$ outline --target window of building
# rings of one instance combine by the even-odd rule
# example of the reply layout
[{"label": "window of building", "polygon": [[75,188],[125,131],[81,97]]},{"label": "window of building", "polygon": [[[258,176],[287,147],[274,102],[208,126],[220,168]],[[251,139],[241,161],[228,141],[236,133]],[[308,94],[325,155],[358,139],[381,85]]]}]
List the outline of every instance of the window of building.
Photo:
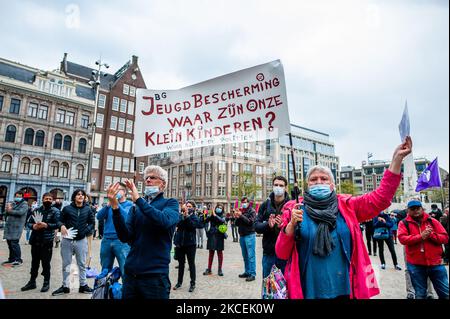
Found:
[{"label": "window of building", "polygon": [[143,192],[143,182],[138,182],[137,187],[138,192],[141,193]]},{"label": "window of building", "polygon": [[117,171],[121,171],[122,169],[122,157],[117,156],[115,157],[115,161],[114,170]]},{"label": "window of building", "polygon": [[68,135],[64,136],[63,149],[63,150],[67,151],[71,151],[71,146],[72,140],[71,136]]},{"label": "window of building", "polygon": [[123,94],[125,95],[129,95],[129,92],[130,86],[126,84],[123,84]]},{"label": "window of building", "polygon": [[131,101],[128,101],[128,114],[130,115],[134,115],[134,111],[135,103]]},{"label": "window of building", "polygon": [[218,161],[218,170],[221,171],[225,171],[226,169],[226,162],[224,161],[220,161],[222,160]]},{"label": "window of building", "polygon": [[116,136],[112,135],[109,136],[108,145],[108,149],[111,150],[115,150],[116,138]]},{"label": "window of building", "polygon": [[119,106],[120,100],[118,97],[113,97],[112,109],[113,111],[117,111],[119,110]]},{"label": "window of building", "polygon": [[104,122],[104,114],[100,113],[97,113],[96,127],[99,128],[103,128]]},{"label": "window of building", "polygon": [[130,86],[130,88],[129,95],[134,97],[136,92],[136,87],[132,86]]},{"label": "window of building", "polygon": [[82,180],[84,179],[84,166],[80,164],[79,163],[76,167],[77,177],[77,179]]},{"label": "window of building", "polygon": [[250,164],[244,164],[244,171],[247,172],[252,172],[252,165]]},{"label": "window of building", "polygon": [[80,153],[86,153],[87,142],[86,139],[82,138],[79,140],[79,144],[78,151]]},{"label": "window of building", "polygon": [[206,186],[205,191],[205,196],[210,197],[212,196],[212,187],[210,186]]},{"label": "window of building", "polygon": [[232,165],[232,172],[239,172],[239,163],[233,162]]},{"label": "window of building", "polygon": [[104,190],[108,190],[107,189],[112,183],[112,176],[105,176],[104,185]]},{"label": "window of building", "polygon": [[9,112],[15,114],[19,114],[20,112],[20,108],[21,100],[12,98],[11,101],[10,105],[10,109]]},{"label": "window of building", "polygon": [[207,173],[205,176],[205,182],[209,184],[212,182],[212,173]]},{"label": "window of building", "polygon": [[34,130],[30,128],[29,128],[25,130],[24,143],[24,144],[29,145],[33,145],[34,137]]},{"label": "window of building", "polygon": [[69,174],[69,164],[64,162],[64,163],[61,164],[60,173],[61,173],[60,177],[64,178],[68,178]]},{"label": "window of building", "polygon": [[116,150],[122,152],[123,150],[123,140],[125,140],[121,137],[117,137],[117,139]]},{"label": "window of building", "polygon": [[129,165],[130,159],[128,158],[123,158],[122,165],[122,171],[124,172],[128,172],[129,170]]},{"label": "window of building", "polygon": [[208,171],[212,170],[212,162],[207,162],[209,163],[205,163],[205,169]]},{"label": "window of building", "polygon": [[44,119],[46,120],[48,116],[48,106],[44,105],[39,105],[38,112],[38,118],[40,119]]},{"label": "window of building", "polygon": [[67,111],[66,114],[66,124],[69,125],[73,126],[74,124],[74,120],[75,114],[76,113]]},{"label": "window of building", "polygon": [[219,173],[218,176],[218,182],[221,183],[225,183],[226,181],[226,175],[223,173]]},{"label": "window of building", "polygon": [[102,142],[102,134],[98,133],[95,133],[94,147],[97,148],[101,148]]},{"label": "window of building", "polygon": [[1,172],[4,172],[9,173],[11,169],[12,157],[9,155],[4,155],[2,158],[1,162],[1,166],[0,168]]},{"label": "window of building", "polygon": [[132,140],[125,138],[124,147],[124,152],[129,153],[131,149],[131,141]]},{"label": "window of building", "polygon": [[27,115],[30,117],[34,117],[36,118],[38,114],[38,104],[36,103],[32,103],[30,102],[28,106],[28,111]]},{"label": "window of building", "polygon": [[108,170],[113,170],[114,160],[114,156],[110,155],[107,155],[107,159],[106,168]]},{"label": "window of building", "polygon": [[95,169],[99,169],[100,165],[99,166],[100,162],[100,154],[98,154],[94,153],[93,155],[92,164],[92,168]]},{"label": "window of building", "polygon": [[256,174],[261,174],[259,175],[263,174],[263,167],[261,166],[256,166]]},{"label": "window of building", "polygon": [[81,127],[84,128],[88,128],[89,126],[89,116],[87,115],[82,115],[81,120]]},{"label": "window of building", "polygon": [[17,130],[15,126],[13,125],[9,125],[6,130],[5,141],[6,142],[10,142],[15,143],[16,131]]},{"label": "window of building", "polygon": [[50,166],[50,176],[53,177],[58,177],[59,173],[59,163],[57,161],[53,161]]},{"label": "window of building", "polygon": [[120,112],[125,113],[127,112],[127,100],[123,99],[121,99],[120,106]]},{"label": "window of building", "polygon": [[143,162],[139,162],[139,173],[142,174],[144,173],[145,165],[145,163]]},{"label": "window of building", "polygon": [[197,197],[201,196],[201,186],[196,186],[195,190],[195,194]]},{"label": "window of building", "polygon": [[106,102],[106,95],[102,94],[99,94],[98,107],[101,108],[105,108]]},{"label": "window of building", "polygon": [[131,120],[127,120],[126,123],[126,133],[132,134],[133,132],[133,121]]},{"label": "window of building", "polygon": [[20,174],[29,174],[30,170],[30,166],[31,162],[29,158],[25,157],[21,160],[20,165]]},{"label": "window of building", "polygon": [[261,176],[256,176],[256,185],[263,185],[263,181]]},{"label": "window of building", "polygon": [[53,142],[53,148],[56,149],[61,149],[62,145],[62,135],[58,133],[56,134],[55,134]]},{"label": "window of building", "polygon": [[0,95],[0,111],[1,111],[3,106],[4,96]]},{"label": "window of building", "polygon": [[123,118],[119,118],[119,120],[118,131],[123,132],[125,131],[125,119]]},{"label": "window of building", "polygon": [[56,122],[59,123],[65,123],[65,116],[66,112],[64,110],[60,109],[58,109],[56,115]]},{"label": "window of building", "polygon": [[115,116],[111,116],[111,120],[110,127],[111,130],[117,130],[117,117]]},{"label": "window of building", "polygon": [[40,146],[40,147],[44,146],[45,135],[44,131],[40,130],[36,132],[35,145],[36,146]]},{"label": "window of building", "polygon": [[41,161],[38,159],[34,159],[31,164],[31,174],[34,175],[40,175],[41,165]]}]

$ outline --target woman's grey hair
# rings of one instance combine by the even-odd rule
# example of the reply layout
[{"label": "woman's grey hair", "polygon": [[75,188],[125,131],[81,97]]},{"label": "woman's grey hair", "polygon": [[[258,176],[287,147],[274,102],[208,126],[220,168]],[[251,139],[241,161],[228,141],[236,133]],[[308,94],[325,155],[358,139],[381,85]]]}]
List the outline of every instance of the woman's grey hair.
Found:
[{"label": "woman's grey hair", "polygon": [[167,184],[168,174],[168,172],[159,166],[155,165],[150,165],[145,168],[143,175],[144,181],[148,175],[153,172],[156,173],[157,176]]},{"label": "woman's grey hair", "polygon": [[316,171],[322,172],[328,174],[333,184],[335,184],[335,180],[333,175],[331,171],[328,167],[320,165],[315,165],[308,170],[306,177],[306,181],[309,181],[311,174]]}]

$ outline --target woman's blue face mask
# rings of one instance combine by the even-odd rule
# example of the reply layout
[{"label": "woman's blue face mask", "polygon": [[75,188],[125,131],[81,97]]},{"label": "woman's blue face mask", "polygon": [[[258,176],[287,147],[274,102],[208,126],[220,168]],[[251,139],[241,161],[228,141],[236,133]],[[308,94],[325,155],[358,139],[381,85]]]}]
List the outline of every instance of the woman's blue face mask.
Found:
[{"label": "woman's blue face mask", "polygon": [[308,193],[314,198],[318,200],[320,200],[329,197],[332,192],[329,184],[317,184],[310,187],[309,188]]}]

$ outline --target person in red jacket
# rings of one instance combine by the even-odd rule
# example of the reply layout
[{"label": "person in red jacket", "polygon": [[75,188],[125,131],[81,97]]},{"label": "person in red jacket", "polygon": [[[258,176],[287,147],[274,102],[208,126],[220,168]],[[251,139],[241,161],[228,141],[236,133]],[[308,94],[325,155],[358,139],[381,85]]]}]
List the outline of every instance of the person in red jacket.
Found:
[{"label": "person in red jacket", "polygon": [[447,232],[439,222],[423,211],[422,203],[416,199],[408,201],[407,208],[408,216],[399,224],[398,237],[401,244],[405,245],[407,266],[416,295],[416,299],[425,299],[427,294],[427,278],[430,278],[434,288],[440,299],[449,299],[449,284],[447,272],[442,262],[442,245],[448,243],[449,238]]}]

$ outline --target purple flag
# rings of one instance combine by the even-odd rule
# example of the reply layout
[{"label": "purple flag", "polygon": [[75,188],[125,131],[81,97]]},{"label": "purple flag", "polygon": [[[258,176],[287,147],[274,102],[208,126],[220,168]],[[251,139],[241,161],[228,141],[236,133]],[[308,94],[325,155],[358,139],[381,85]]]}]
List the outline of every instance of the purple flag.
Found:
[{"label": "purple flag", "polygon": [[433,187],[441,187],[441,181],[439,172],[439,168],[437,158],[431,162],[425,170],[419,177],[415,191],[418,192]]}]

